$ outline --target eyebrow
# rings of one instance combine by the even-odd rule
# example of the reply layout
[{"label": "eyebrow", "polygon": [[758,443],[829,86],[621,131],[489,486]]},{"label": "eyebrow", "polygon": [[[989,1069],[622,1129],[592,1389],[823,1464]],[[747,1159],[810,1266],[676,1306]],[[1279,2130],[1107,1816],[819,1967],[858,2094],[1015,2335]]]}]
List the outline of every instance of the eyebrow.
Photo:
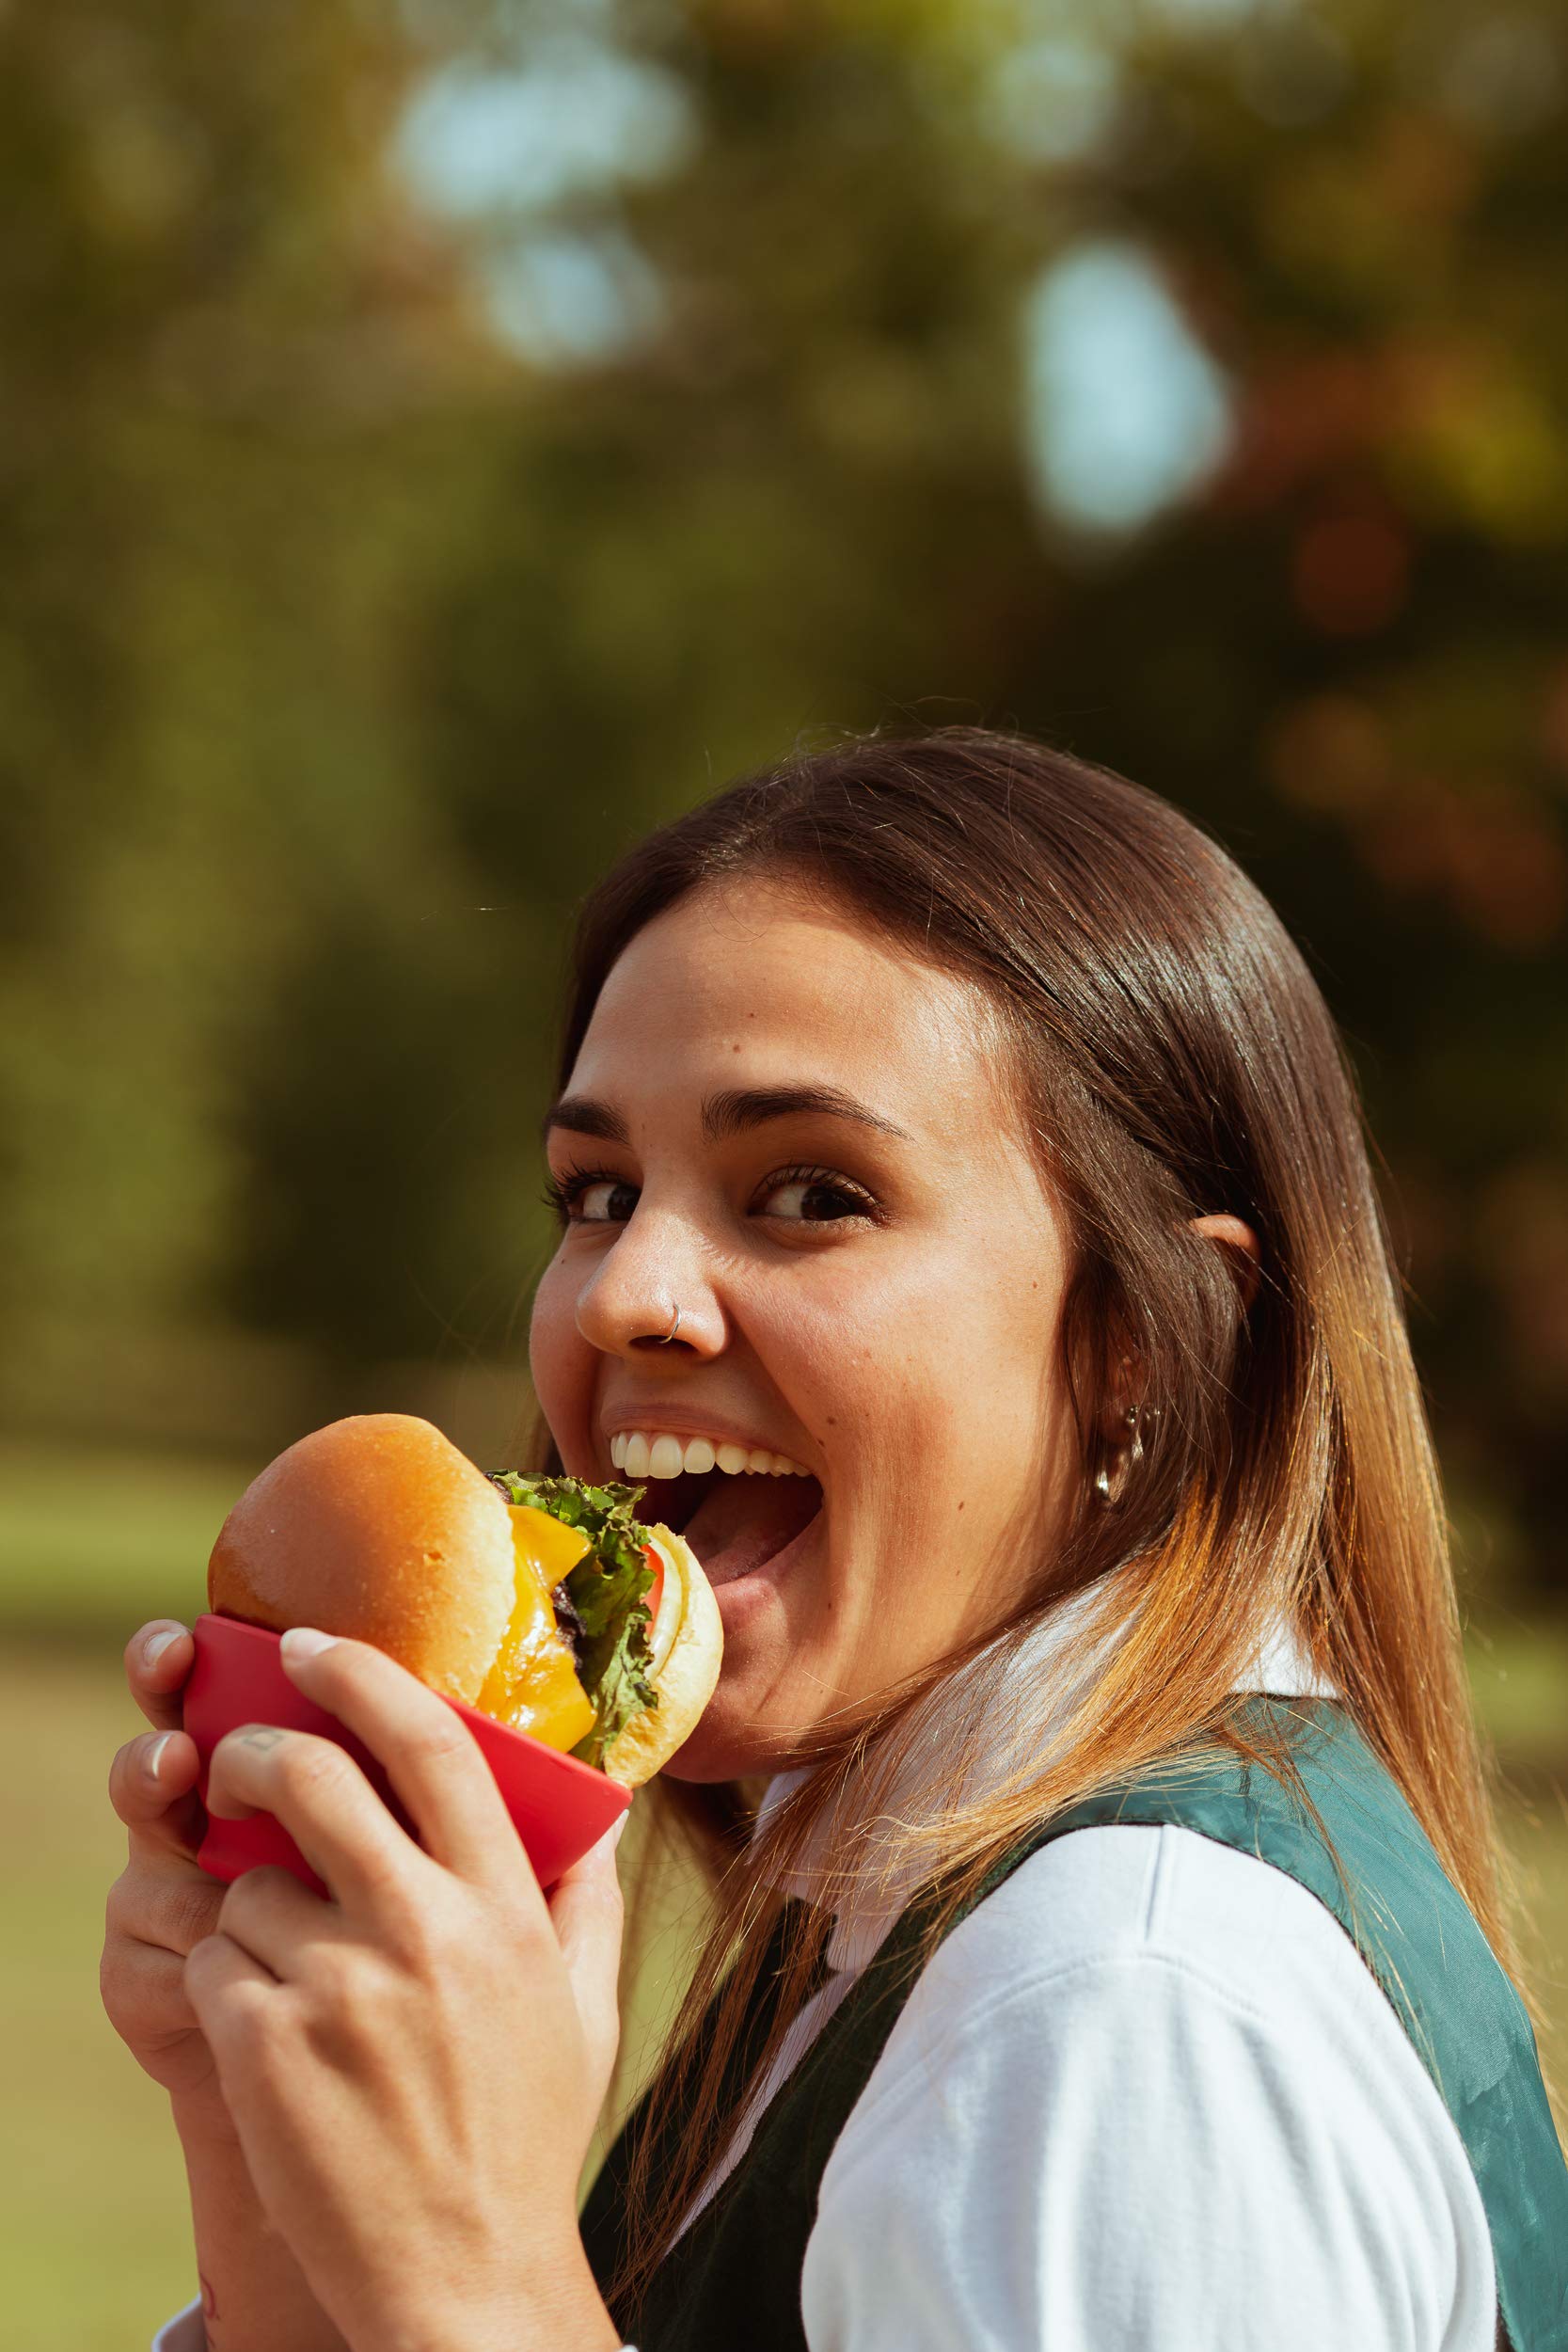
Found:
[{"label": "eyebrow", "polygon": [[[705,1140],[717,1143],[767,1122],[791,1116],[824,1115],[852,1122],[904,1141],[912,1141],[907,1131],[836,1087],[815,1085],[725,1090],[710,1095],[703,1105],[702,1123]],[[567,1095],[553,1104],[541,1123],[542,1139],[558,1126],[626,1146],[631,1142],[627,1120],[609,1104],[590,1097]]]}]

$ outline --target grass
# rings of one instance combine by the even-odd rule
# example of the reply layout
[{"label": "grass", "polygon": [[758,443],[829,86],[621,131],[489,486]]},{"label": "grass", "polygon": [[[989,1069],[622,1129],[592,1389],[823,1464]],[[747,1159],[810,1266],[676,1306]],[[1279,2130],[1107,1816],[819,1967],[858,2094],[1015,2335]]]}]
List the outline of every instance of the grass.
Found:
[{"label": "grass", "polygon": [[[0,1995],[8,2026],[9,2125],[0,2164],[0,2344],[24,2352],[127,2352],[194,2292],[183,2174],[164,2096],[143,2076],[103,2016],[96,1986],[104,1894],[123,1863],[123,1834],[108,1810],[103,1782],[114,1748],[143,1726],[125,1691],[117,1653],[136,1623],[164,1613],[188,1617],[203,1604],[204,1563],[215,1530],[250,1470],[141,1458],[90,1459],[35,1448],[0,1448],[0,1628],[14,1638],[0,1670],[0,1820],[7,1836],[8,1917],[25,1926],[0,1948]],[[1471,1654],[1479,1708],[1519,1783],[1505,1808],[1505,1836],[1528,1896],[1530,1957],[1545,1996],[1544,2058],[1568,2084],[1568,1741],[1563,1733],[1568,1631],[1513,1620],[1477,1639]],[[649,2022],[684,1932],[680,1897],[659,1913],[653,1961],[634,1988],[629,2034],[645,2059]]]},{"label": "grass", "polygon": [[79,1450],[0,1441],[0,1632],[119,1649],[138,1624],[158,1615],[190,1618],[204,1607],[206,1563],[222,1519],[261,1464],[227,1465],[138,1453],[85,1454]]},{"label": "grass", "polygon": [[4,1821],[9,1917],[26,1927],[0,1951],[0,2001],[8,2027],[9,2120],[0,2169],[0,2275],[7,2280],[0,2340],[22,2352],[121,2352],[149,2343],[154,2325],[194,2294],[182,2166],[164,2094],[142,2074],[103,2017],[96,1984],[105,1892],[124,1862],[124,1834],[109,1811],[103,1784],[113,1750],[141,1725],[114,1661],[24,1651],[0,1667],[0,1821]]}]

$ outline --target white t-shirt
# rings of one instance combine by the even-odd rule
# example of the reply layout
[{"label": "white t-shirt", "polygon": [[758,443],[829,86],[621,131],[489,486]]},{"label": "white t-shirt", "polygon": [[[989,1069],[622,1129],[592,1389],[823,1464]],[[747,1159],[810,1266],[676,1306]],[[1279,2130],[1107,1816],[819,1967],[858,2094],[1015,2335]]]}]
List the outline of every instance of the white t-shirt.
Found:
[{"label": "white t-shirt", "polygon": [[[1458,2131],[1378,1983],[1334,1915],[1287,1873],[1185,1829],[1116,1825],[1080,1830],[1038,1851],[947,1937],[917,1981],[827,2164],[802,2272],[801,2309],[809,2352],[1494,2352],[1495,2270],[1485,2213]],[[840,1919],[828,1954],[835,1971],[805,2009],[707,2194],[743,2154],[756,2118],[892,1928],[896,1899],[871,1915]],[[1240,1689],[1332,1695],[1285,1633],[1265,1646]],[[152,2352],[205,2352],[198,2304],[161,2331]],[[1071,1631],[1077,1610],[1066,1603],[1029,1655],[1031,1675]]]}]

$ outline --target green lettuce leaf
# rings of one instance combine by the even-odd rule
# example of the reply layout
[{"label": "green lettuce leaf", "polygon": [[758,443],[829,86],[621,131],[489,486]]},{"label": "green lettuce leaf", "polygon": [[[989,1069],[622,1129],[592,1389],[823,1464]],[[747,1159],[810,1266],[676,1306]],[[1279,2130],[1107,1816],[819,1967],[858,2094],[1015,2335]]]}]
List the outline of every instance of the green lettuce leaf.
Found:
[{"label": "green lettuce leaf", "polygon": [[598,1486],[568,1477],[498,1471],[491,1478],[512,1502],[540,1509],[588,1536],[591,1549],[562,1581],[581,1631],[577,1643],[578,1676],[596,1714],[595,1724],[572,1753],[596,1768],[620,1732],[644,1709],[657,1709],[657,1695],[650,1677],[650,1612],[644,1600],[654,1580],[642,1552],[650,1533],[632,1514],[644,1488],[615,1482]]}]

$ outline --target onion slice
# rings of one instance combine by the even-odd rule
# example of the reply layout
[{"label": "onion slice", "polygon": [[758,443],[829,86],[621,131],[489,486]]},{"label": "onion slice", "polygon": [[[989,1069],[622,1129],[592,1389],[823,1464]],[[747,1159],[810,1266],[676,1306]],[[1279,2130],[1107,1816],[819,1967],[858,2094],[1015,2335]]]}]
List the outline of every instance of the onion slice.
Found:
[{"label": "onion slice", "polygon": [[656,1614],[649,1629],[650,1672],[656,1677],[673,1646],[681,1625],[685,1605],[685,1578],[671,1543],[667,1539],[670,1531],[656,1527],[649,1530],[650,1541],[664,1565]]}]

